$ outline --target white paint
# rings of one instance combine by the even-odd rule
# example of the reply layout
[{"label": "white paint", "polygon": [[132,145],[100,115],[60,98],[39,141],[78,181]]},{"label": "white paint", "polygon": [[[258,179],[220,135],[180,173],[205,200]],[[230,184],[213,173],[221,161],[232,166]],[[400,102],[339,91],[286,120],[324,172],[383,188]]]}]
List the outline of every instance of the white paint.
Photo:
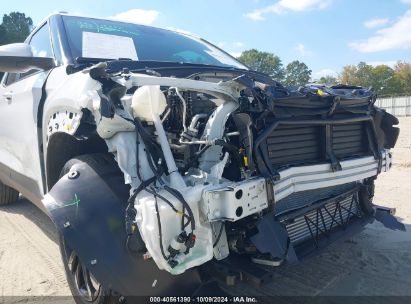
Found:
[{"label": "white paint", "polygon": [[33,55],[32,50],[29,44],[23,43],[12,43],[14,44],[9,44],[0,46],[0,56],[13,56],[28,57],[32,57]]},{"label": "white paint", "polygon": [[100,118],[96,119],[97,128],[97,132],[102,139],[108,139],[120,132],[134,131],[135,127],[133,123],[125,119],[126,118],[132,119],[132,117],[126,112],[124,110],[116,109],[114,117],[110,118],[97,116],[98,113],[95,115]]},{"label": "white paint", "polygon": [[227,182],[222,184],[216,184],[205,189],[203,193],[203,199],[201,207],[203,212],[207,218],[207,220],[211,222],[224,220],[235,221],[256,213],[260,212],[268,207],[267,192],[265,186],[265,178],[254,178],[235,183],[231,182]]},{"label": "white paint", "polygon": [[80,121],[82,114],[81,112],[73,111],[71,112],[62,110],[52,114],[49,119],[47,124],[47,128],[45,131],[47,135],[47,142],[51,135],[57,132],[63,132],[68,134],[73,135],[79,126],[80,125]]},{"label": "white paint", "polygon": [[[0,85],[0,120],[1,124],[0,133],[0,161],[10,169],[32,180],[31,189],[25,189],[39,196],[39,200],[44,193],[42,189],[42,178],[40,166],[40,158],[38,146],[37,129],[37,108],[41,98],[42,92],[42,87],[46,78],[47,72],[39,72],[13,83],[8,86]],[[8,100],[5,95],[9,95]]]}]

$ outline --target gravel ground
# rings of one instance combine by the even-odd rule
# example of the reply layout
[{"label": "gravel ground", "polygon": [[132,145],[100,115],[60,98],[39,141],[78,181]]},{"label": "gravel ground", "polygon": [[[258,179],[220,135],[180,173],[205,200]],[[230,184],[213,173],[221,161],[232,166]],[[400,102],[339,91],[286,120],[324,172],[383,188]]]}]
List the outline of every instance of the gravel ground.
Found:
[{"label": "gravel ground", "polygon": [[[268,295],[342,295],[346,296],[365,295],[385,296],[396,295],[411,296],[411,208],[410,204],[411,184],[411,118],[402,118],[400,122],[401,132],[400,138],[394,151],[394,165],[390,173],[381,175],[377,181],[375,201],[378,204],[397,208],[397,216],[406,226],[406,232],[388,230],[377,222],[368,225],[364,231],[348,240],[336,242],[319,255],[305,260],[297,265],[287,266],[276,269],[273,282],[259,289],[247,288],[241,285],[233,289],[239,294]],[[57,235],[52,223],[40,210],[22,197],[17,203],[6,207],[0,207],[0,303],[36,303],[40,303],[55,295],[54,302],[73,303],[65,277],[58,247]]]}]

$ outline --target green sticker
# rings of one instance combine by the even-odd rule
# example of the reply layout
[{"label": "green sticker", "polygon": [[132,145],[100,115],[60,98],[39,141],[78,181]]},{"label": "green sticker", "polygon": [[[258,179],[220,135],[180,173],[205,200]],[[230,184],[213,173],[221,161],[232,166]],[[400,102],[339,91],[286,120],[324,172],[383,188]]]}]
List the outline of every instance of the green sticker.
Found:
[{"label": "green sticker", "polygon": [[109,33],[113,34],[117,33],[127,35],[132,35],[137,36],[141,35],[137,32],[130,31],[120,25],[114,24],[99,24],[96,22],[90,22],[78,21],[77,23],[80,29],[84,30],[88,30],[95,31],[101,33]]},{"label": "green sticker", "polygon": [[51,209],[51,211],[68,207],[75,206],[76,206],[76,215],[77,215],[79,203],[80,203],[80,199],[76,196],[78,195],[76,193],[73,200],[66,202],[61,205]]}]

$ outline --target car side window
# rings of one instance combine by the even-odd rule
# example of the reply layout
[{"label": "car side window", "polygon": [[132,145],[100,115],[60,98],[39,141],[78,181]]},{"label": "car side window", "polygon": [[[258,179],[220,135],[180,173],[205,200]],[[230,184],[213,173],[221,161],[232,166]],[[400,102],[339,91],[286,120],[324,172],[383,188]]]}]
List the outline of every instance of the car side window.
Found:
[{"label": "car side window", "polygon": [[[48,24],[46,23],[33,35],[29,43],[32,49],[33,55],[35,57],[48,57],[53,58],[53,53],[50,38]],[[38,71],[36,70],[31,70],[25,73],[21,73],[16,80],[24,78]]]},{"label": "car side window", "polygon": [[32,48],[34,58],[35,57],[48,57],[52,58],[53,56],[52,48],[50,38],[48,25],[47,23],[41,27],[32,37],[29,44]]},{"label": "car side window", "polygon": [[7,86],[15,82],[18,78],[18,74],[16,73],[7,73],[7,75],[5,75],[6,78],[4,82],[4,85]]}]

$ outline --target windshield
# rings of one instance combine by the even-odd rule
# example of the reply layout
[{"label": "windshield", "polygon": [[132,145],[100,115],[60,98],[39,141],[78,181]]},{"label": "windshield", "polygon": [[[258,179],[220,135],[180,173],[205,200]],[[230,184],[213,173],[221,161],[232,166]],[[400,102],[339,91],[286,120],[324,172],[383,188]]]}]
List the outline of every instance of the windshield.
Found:
[{"label": "windshield", "polygon": [[211,65],[227,67],[233,67],[241,69],[247,69],[246,67],[229,55],[204,40],[180,33],[142,25],[88,18],[68,16],[62,16],[72,54],[74,58],[82,57],[93,58],[113,59],[126,58],[134,60],[153,61],[178,62]]}]

